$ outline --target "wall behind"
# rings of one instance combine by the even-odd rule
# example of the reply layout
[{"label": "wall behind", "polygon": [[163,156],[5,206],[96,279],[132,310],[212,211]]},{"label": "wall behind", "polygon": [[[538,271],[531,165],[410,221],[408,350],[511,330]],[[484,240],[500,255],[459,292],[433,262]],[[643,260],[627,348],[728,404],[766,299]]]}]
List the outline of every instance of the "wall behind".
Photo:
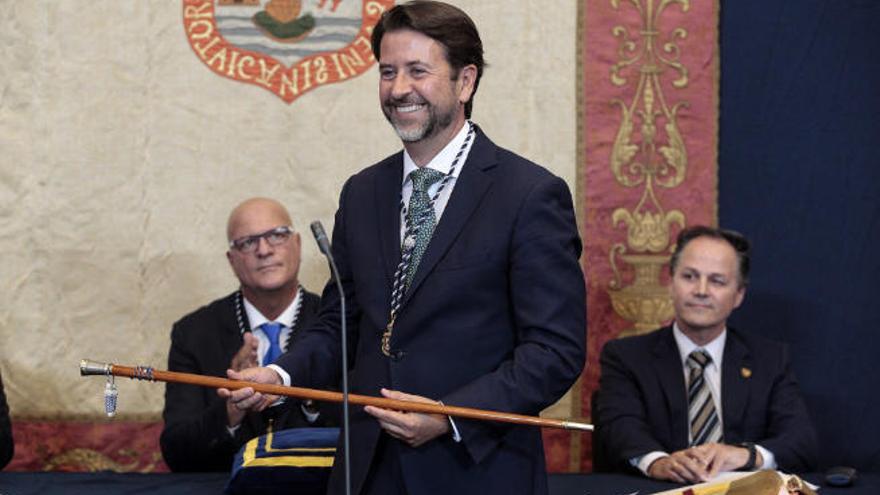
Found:
[{"label": "wall behind", "polygon": [[875,419],[880,408],[880,369],[875,363],[880,350],[880,311],[877,286],[880,275],[880,187],[880,172],[876,150],[880,129],[880,35],[875,21],[880,15],[880,2],[860,0],[812,0],[796,2],[753,0],[724,3],[722,10],[721,144],[719,158],[720,225],[746,233],[754,242],[752,282],[742,308],[733,314],[732,325],[790,343],[793,364],[819,434],[822,465],[844,464],[880,471],[880,428]]},{"label": "wall behind", "polygon": [[[15,417],[97,417],[100,413],[100,382],[78,377],[80,358],[165,367],[170,324],[187,312],[233,290],[237,286],[225,259],[225,220],[231,207],[254,194],[275,197],[287,204],[306,239],[301,277],[306,287],[319,292],[326,279],[326,268],[307,234],[306,224],[318,218],[330,229],[340,186],[351,173],[399,149],[399,143],[378,109],[376,69],[346,82],[319,87],[288,105],[268,91],[215,75],[196,57],[184,34],[181,2],[38,0],[8,3],[0,16],[0,250],[5,256],[0,268],[0,365]],[[471,14],[480,29],[489,65],[475,100],[474,119],[498,143],[541,163],[573,185],[575,170],[575,3],[558,0],[542,3],[539,11],[529,4],[497,0],[465,0],[453,2]],[[156,418],[162,406],[163,386],[120,381],[120,415]]]}]

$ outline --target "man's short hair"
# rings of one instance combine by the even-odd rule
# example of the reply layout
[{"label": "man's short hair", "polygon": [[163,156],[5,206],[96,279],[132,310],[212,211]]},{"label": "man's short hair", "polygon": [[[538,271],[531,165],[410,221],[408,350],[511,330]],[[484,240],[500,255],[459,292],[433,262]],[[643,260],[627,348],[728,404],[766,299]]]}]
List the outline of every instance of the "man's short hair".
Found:
[{"label": "man's short hair", "polygon": [[470,118],[474,99],[485,64],[483,57],[483,49],[482,42],[475,24],[465,12],[454,6],[441,2],[425,0],[415,0],[394,7],[384,13],[374,28],[371,40],[372,51],[377,61],[381,57],[381,42],[385,33],[406,29],[418,32],[437,41],[444,47],[447,62],[452,66],[457,78],[461,69],[467,65],[474,64],[478,70],[474,85],[474,90],[465,106],[465,117]]},{"label": "man's short hair", "polygon": [[734,250],[737,256],[739,272],[739,283],[740,287],[745,287],[748,283],[748,279],[750,267],[750,244],[747,238],[741,234],[735,231],[700,225],[696,225],[684,229],[679,232],[676,242],[676,246],[670,261],[670,274],[674,274],[676,268],[679,262],[681,253],[689,242],[700,237],[706,237],[721,240],[728,243]]}]

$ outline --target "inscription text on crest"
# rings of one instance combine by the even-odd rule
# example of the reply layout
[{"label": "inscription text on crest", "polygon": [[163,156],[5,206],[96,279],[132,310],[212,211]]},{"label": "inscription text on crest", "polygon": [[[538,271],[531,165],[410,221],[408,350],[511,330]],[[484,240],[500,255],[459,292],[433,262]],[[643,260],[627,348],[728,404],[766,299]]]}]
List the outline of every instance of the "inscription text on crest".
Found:
[{"label": "inscription text on crest", "polygon": [[363,73],[375,63],[370,44],[372,30],[382,13],[394,4],[394,0],[183,0],[183,16],[185,33],[194,52],[202,62],[218,75],[266,88],[289,104],[303,94],[322,85],[346,80]]}]

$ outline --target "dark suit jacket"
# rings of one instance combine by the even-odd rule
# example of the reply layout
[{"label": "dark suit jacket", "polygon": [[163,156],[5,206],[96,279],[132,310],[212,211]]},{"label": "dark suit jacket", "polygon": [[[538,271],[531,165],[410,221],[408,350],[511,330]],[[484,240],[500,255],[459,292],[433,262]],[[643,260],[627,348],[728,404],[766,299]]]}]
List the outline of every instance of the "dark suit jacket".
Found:
[{"label": "dark suit jacket", "polygon": [[[646,335],[609,341],[603,348],[600,359],[601,371],[598,400],[594,410],[598,440],[612,464],[619,469],[629,469],[628,460],[654,451],[674,452],[688,447],[688,410],[683,366],[671,327],[666,327]],[[758,444],[772,452],[780,469],[791,472],[805,472],[816,466],[817,448],[815,433],[796,381],[790,369],[787,349],[784,345],[756,336],[728,329],[721,372],[721,387],[724,443],[731,444],[748,441]]]},{"label": "dark suit jacket", "polygon": [[[248,440],[265,433],[270,417],[274,423],[274,429],[310,426],[296,400],[290,399],[283,405],[270,408],[262,414],[248,414],[233,439],[227,431],[225,400],[218,397],[215,389],[176,383],[167,383],[163,416],[165,425],[159,440],[165,461],[173,471],[230,471],[235,452]],[[235,293],[194,311],[175,323],[172,330],[168,364],[168,370],[224,377],[233,357],[243,343],[235,312]],[[303,290],[304,298],[294,330],[293,337],[316,317],[320,299],[314,294]],[[246,314],[243,314],[245,328],[249,328]],[[324,422],[319,420],[314,426],[323,426]]]},{"label": "dark suit jacket", "polygon": [[14,446],[11,421],[9,415],[9,409],[7,403],[2,380],[2,376],[0,376],[0,471],[6,466],[12,458],[14,453]]},{"label": "dark suit jacket", "polygon": [[[378,395],[383,386],[440,400],[446,404],[536,414],[559,398],[578,377],[585,359],[585,287],[578,259],[581,247],[567,184],[544,169],[495,145],[479,131],[398,316],[391,342],[391,358],[380,352],[380,338],[388,321],[393,274],[400,258],[400,192],[402,181],[402,153],[398,153],[352,176],[343,187],[333,233],[333,251],[347,298],[352,393]],[[457,444],[447,435],[417,448],[395,447],[408,493],[546,493],[546,476],[540,430],[457,419],[464,442]],[[339,293],[331,282],[324,290],[319,324],[305,331],[293,350],[278,361],[298,385],[317,386],[339,375]],[[380,435],[380,425],[356,406],[351,413],[352,476],[353,494],[361,491]],[[330,493],[342,493],[342,460],[337,456]]]}]

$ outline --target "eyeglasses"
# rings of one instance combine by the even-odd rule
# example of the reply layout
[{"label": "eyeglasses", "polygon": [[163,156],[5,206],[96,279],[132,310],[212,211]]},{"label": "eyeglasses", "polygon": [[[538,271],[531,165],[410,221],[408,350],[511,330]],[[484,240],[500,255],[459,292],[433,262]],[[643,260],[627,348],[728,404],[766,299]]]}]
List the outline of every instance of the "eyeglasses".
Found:
[{"label": "eyeglasses", "polygon": [[229,242],[229,247],[237,250],[243,253],[251,253],[257,250],[261,239],[265,239],[270,246],[277,246],[282,244],[288,240],[294,232],[293,228],[289,226],[280,226],[258,234],[238,238]]}]

